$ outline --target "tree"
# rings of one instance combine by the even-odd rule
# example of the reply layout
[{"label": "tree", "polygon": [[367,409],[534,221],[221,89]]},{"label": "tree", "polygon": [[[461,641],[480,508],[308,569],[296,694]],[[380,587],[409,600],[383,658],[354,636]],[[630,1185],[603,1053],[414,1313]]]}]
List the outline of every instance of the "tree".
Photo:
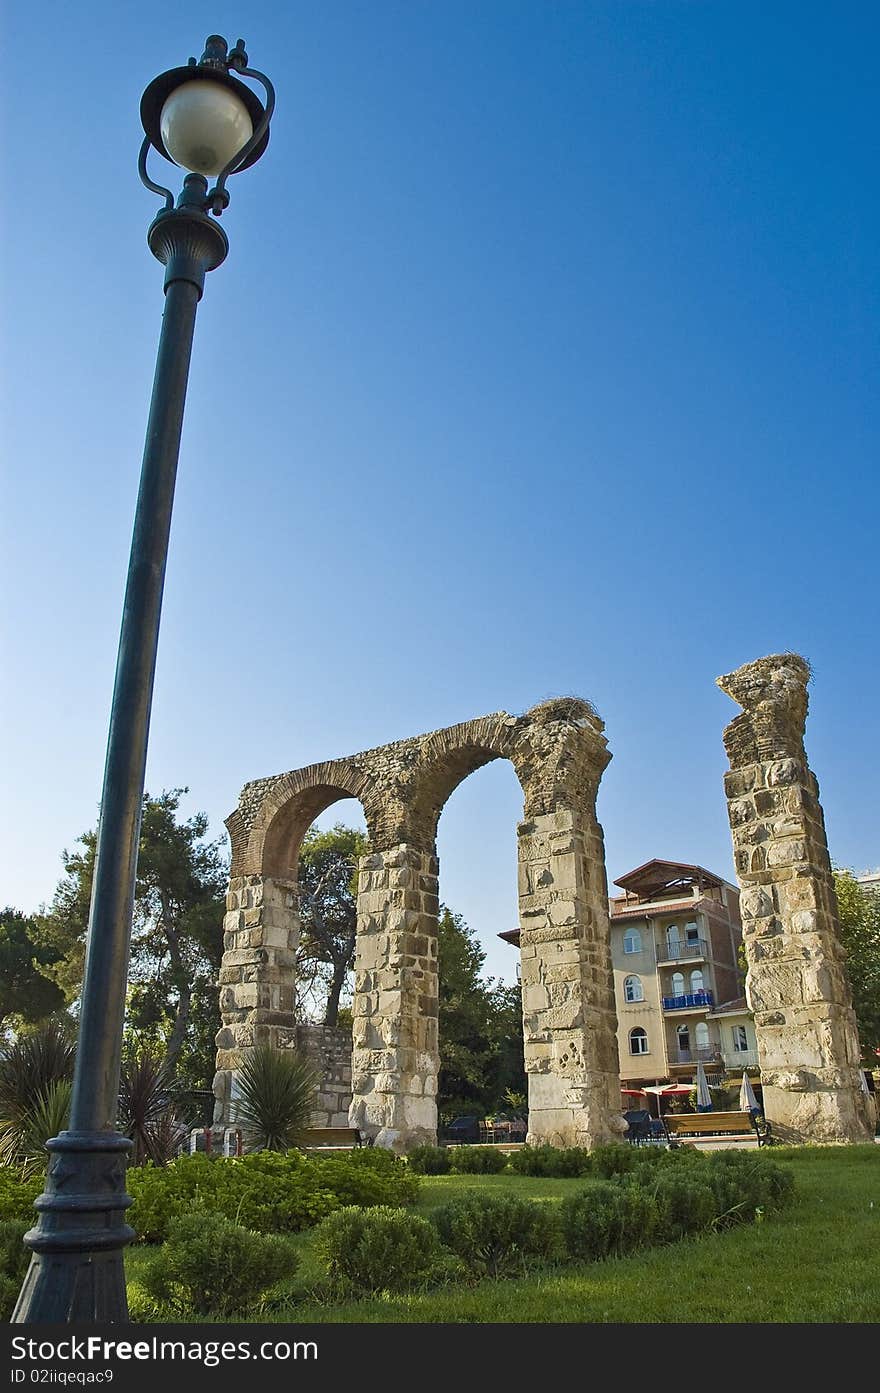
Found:
[{"label": "tree", "polygon": [[462,917],[442,905],[438,922],[440,1076],[438,1086],[438,1107],[444,1111],[470,1104],[484,1111],[498,1106],[506,1091],[525,1092],[520,989],[481,977],[486,957],[474,934]]},{"label": "tree", "polygon": [[11,1016],[17,1016],[27,1023],[40,1022],[64,1005],[64,992],[43,970],[58,961],[59,954],[45,943],[41,943],[38,921],[34,916],[26,915],[11,907],[6,907],[0,914],[0,1026]]},{"label": "tree", "polygon": [[[169,1071],[185,1064],[188,1075],[201,1086],[209,1085],[213,1072],[213,1037],[219,1025],[216,983],[222,952],[222,926],[227,868],[220,842],[206,842],[207,816],[201,812],[186,820],[178,819],[180,801],[187,788],[164,791],[157,799],[145,794],[138,854],[127,1011],[128,1025],[161,1041]],[[97,835],[92,830],[79,838],[79,850],[64,853],[65,876],[57,888],[51,907],[40,923],[43,940],[63,959],[50,971],[72,1001],[81,987]],[[195,1020],[199,1026],[197,1035],[191,1030]]]},{"label": "tree", "polygon": [[846,964],[857,1021],[862,1058],[869,1067],[876,1068],[880,1044],[880,894],[864,889],[849,870],[834,870],[842,942],[846,952]]},{"label": "tree", "polygon": [[358,830],[337,824],[329,831],[309,830],[301,844],[298,873],[301,934],[297,962],[297,979],[301,1002],[310,996],[315,1000],[327,992],[323,1015],[325,1025],[334,1026],[337,1022],[341,995],[354,962],[357,915],[356,897],[358,860],[367,850],[367,838]]}]

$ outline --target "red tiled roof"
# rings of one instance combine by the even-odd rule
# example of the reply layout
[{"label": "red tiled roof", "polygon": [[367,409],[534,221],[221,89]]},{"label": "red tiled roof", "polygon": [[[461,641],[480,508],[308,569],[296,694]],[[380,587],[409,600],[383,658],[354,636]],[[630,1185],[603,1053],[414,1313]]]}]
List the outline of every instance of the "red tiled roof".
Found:
[{"label": "red tiled roof", "polygon": [[643,918],[679,912],[682,908],[695,908],[707,902],[703,896],[697,899],[689,898],[667,901],[661,904],[655,905],[648,904],[634,905],[627,902],[610,900],[610,916],[612,920],[624,918]]},{"label": "red tiled roof", "polygon": [[741,996],[728,1002],[719,1004],[712,1009],[709,1014],[713,1016],[728,1014],[734,1014],[748,1012],[750,1008],[748,1006],[745,996]]}]

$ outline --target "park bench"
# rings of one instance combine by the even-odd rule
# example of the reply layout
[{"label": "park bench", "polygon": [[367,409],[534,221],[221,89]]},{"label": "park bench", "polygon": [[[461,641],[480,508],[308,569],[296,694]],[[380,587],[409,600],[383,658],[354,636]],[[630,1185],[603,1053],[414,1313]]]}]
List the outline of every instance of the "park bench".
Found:
[{"label": "park bench", "polygon": [[728,1136],[755,1133],[759,1147],[772,1141],[771,1126],[762,1116],[743,1111],[725,1112],[712,1112],[666,1115],[663,1120],[669,1140],[692,1136]]},{"label": "park bench", "polygon": [[303,1149],[307,1151],[316,1150],[351,1150],[360,1147],[365,1144],[358,1129],[350,1128],[311,1128],[305,1132],[303,1140]]}]

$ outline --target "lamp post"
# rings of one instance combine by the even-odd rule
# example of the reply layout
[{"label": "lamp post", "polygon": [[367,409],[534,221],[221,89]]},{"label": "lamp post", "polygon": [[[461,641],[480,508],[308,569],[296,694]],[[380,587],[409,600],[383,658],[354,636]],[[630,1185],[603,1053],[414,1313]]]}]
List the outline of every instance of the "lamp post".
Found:
[{"label": "lamp post", "polygon": [[[217,219],[229,203],[226,179],[254,163],[266,148],[274,102],[273,86],[264,75],[249,68],[242,39],[230,52],[223,37],[210,36],[201,60],[159,75],[142,94],[141,115],[146,134],[138,161],[142,182],[166,201],[147,232],[149,249],[165,267],[165,304],[148,423],[123,612],[105,767],[69,1128],[46,1143],[50,1156],[45,1192],[35,1200],[40,1219],[24,1238],[33,1255],[12,1320],[16,1322],[120,1322],[128,1319],[122,1249],[135,1235],[124,1219],[131,1200],[125,1189],[126,1159],[132,1144],[115,1129],[138,843],[142,809],[150,712],[173,496],[196,311],[207,272],[222,264],[229,246]],[[176,205],[171,191],[149,179],[146,164],[150,148],[188,171]],[[243,80],[253,78],[265,89],[265,103]],[[217,179],[209,191],[207,175]]]}]

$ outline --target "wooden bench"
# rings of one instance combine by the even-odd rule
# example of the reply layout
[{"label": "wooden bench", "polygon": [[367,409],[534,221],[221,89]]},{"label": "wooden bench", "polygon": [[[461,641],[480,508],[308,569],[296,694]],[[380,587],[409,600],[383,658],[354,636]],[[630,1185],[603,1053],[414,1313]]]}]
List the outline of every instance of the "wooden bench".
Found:
[{"label": "wooden bench", "polygon": [[350,1128],[311,1128],[306,1131],[303,1138],[303,1149],[307,1151],[316,1150],[351,1150],[360,1147],[365,1144],[358,1129]]},{"label": "wooden bench", "polygon": [[759,1147],[770,1142],[772,1138],[770,1124],[761,1116],[742,1111],[728,1112],[709,1111],[702,1113],[664,1115],[663,1120],[669,1140],[686,1136],[728,1136],[754,1133],[757,1137]]}]

